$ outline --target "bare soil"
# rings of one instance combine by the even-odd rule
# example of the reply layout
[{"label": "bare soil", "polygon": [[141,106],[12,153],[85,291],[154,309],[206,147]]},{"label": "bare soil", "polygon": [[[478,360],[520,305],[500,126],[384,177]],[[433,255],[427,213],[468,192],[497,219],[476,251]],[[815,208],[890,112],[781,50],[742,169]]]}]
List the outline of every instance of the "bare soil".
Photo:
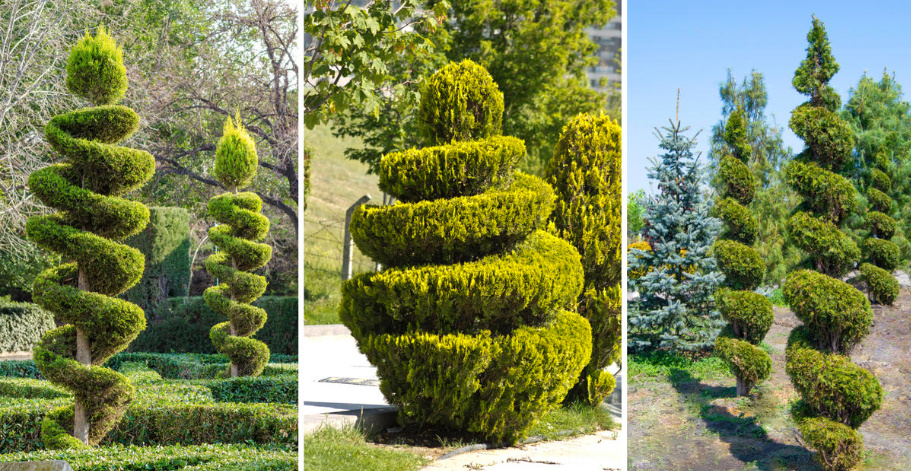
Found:
[{"label": "bare soil", "polygon": [[[641,381],[629,378],[629,470],[819,470],[811,452],[806,449],[789,415],[789,405],[798,398],[785,372],[785,348],[788,335],[799,322],[790,310],[776,307],[774,324],[765,340],[772,348],[773,371],[770,379],[756,388],[749,399],[735,397],[735,379],[700,381],[682,370],[669,381]],[[875,374],[884,388],[885,396],[882,408],[860,427],[867,450],[862,470],[911,470],[911,292],[905,286],[893,306],[874,305],[874,323],[870,334],[851,355],[855,362]]]}]

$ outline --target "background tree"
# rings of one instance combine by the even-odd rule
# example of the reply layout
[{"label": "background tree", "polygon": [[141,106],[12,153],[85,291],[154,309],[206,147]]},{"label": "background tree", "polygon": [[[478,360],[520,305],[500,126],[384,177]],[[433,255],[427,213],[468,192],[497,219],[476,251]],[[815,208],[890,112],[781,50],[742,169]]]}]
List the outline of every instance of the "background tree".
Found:
[{"label": "background tree", "polygon": [[143,274],[144,258],[138,250],[117,242],[142,230],[149,220],[149,210],[140,203],[122,197],[143,185],[154,173],[154,158],[146,152],[116,145],[137,130],[140,117],[129,108],[115,104],[123,97],[127,83],[121,48],[100,28],[95,36],[87,35],[73,46],[68,59],[66,82],[69,91],[95,105],[54,117],[45,128],[46,137],[53,148],[65,157],[65,161],[34,172],[29,179],[30,190],[45,204],[62,211],[56,214],[29,218],[27,236],[44,249],[58,253],[71,262],[43,271],[34,282],[34,299],[44,308],[54,313],[57,321],[64,325],[46,333],[33,352],[35,361],[45,378],[74,392],[75,405],[54,410],[44,418],[41,436],[46,446],[53,449],[78,447],[97,444],[116,424],[133,398],[134,388],[123,374],[101,366],[114,354],[126,348],[145,327],[145,317],[141,307],[114,297],[137,283]]},{"label": "background tree", "polygon": [[796,246],[809,253],[809,261],[816,271],[805,269],[790,272],[784,286],[784,296],[802,324],[791,331],[786,352],[786,370],[801,399],[792,408],[792,415],[804,440],[817,452],[817,459],[826,470],[850,470],[860,464],[863,440],[857,428],[880,407],[883,395],[879,382],[870,372],[852,363],[848,354],[869,332],[873,317],[869,302],[861,291],[834,277],[854,265],[860,255],[853,240],[837,228],[854,209],[855,189],[848,180],[834,172],[849,163],[854,145],[854,136],[850,126],[835,113],[841,100],[828,83],[839,67],[833,56],[823,24],[815,16],[808,38],[807,55],[795,73],[793,85],[801,93],[809,96],[810,100],[794,109],[790,122],[791,129],[806,142],[806,147],[785,169],[787,181],[804,199],[789,221],[789,233]]},{"label": "background tree", "polygon": [[644,206],[647,200],[644,190],[639,190],[627,194],[627,235],[628,239],[634,242],[639,240],[642,231],[644,227]]},{"label": "background tree", "polygon": [[757,180],[747,165],[751,160],[752,148],[747,137],[743,108],[738,108],[731,112],[725,127],[724,138],[732,153],[721,158],[717,177],[721,184],[722,191],[711,212],[724,222],[724,231],[713,248],[720,270],[725,276],[725,287],[715,292],[714,298],[722,317],[728,324],[718,336],[715,342],[715,351],[727,364],[737,381],[737,395],[748,397],[752,388],[757,382],[767,379],[771,371],[771,356],[758,346],[770,328],[774,319],[772,305],[768,298],[754,291],[763,280],[765,264],[759,253],[752,247],[757,235],[757,220],[746,207],[754,198]]},{"label": "background tree", "polygon": [[620,284],[621,272],[621,129],[619,125],[603,114],[596,116],[581,114],[569,122],[564,128],[551,161],[546,170],[547,180],[555,190],[557,198],[552,218],[556,226],[559,236],[572,243],[582,256],[585,284],[583,292],[578,301],[578,312],[588,319],[592,327],[592,357],[566,399],[585,401],[597,407],[615,388],[615,378],[604,369],[619,360],[622,341]]},{"label": "background tree", "polygon": [[272,247],[261,243],[269,230],[269,219],[260,214],[262,202],[254,192],[237,192],[249,185],[257,171],[258,164],[255,143],[241,123],[239,117],[226,120],[224,133],[217,146],[214,177],[230,191],[215,197],[209,203],[209,212],[222,224],[209,229],[210,238],[222,250],[206,259],[206,269],[222,283],[205,290],[205,302],[214,311],[230,319],[211,328],[210,337],[216,349],[231,359],[228,373],[231,377],[259,375],[268,363],[270,352],[265,343],[249,337],[264,326],[267,319],[266,311],[250,304],[264,294],[267,284],[264,276],[248,273],[265,265],[272,256]]},{"label": "background tree", "polygon": [[639,292],[639,297],[630,303],[628,345],[633,351],[646,349],[667,348],[678,351],[696,351],[710,348],[724,323],[713,306],[712,297],[723,277],[716,269],[716,261],[708,252],[720,230],[720,221],[709,215],[709,207],[700,188],[704,181],[703,169],[693,151],[697,141],[684,135],[688,128],[682,127],[679,120],[664,128],[663,136],[656,128],[656,136],[661,140],[659,147],[666,151],[660,158],[651,160],[648,176],[658,181],[658,193],[648,201],[645,212],[644,240],[651,246],[651,250],[631,249],[628,261],[628,271],[642,273],[641,277],[630,281],[630,288]]}]

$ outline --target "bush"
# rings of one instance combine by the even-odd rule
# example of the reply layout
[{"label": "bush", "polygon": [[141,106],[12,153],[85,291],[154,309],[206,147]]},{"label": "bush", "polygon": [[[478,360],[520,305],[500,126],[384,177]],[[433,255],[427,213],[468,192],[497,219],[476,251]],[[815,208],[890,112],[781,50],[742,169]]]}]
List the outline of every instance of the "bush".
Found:
[{"label": "bush", "polygon": [[855,141],[853,132],[849,124],[841,118],[834,112],[823,107],[815,106],[809,103],[804,103],[795,109],[789,122],[791,128],[797,136],[804,140],[806,144],[812,151],[809,156],[822,166],[830,170],[839,170],[851,157]]},{"label": "bush", "polygon": [[502,93],[488,72],[482,67],[467,59],[457,64],[451,63],[432,75],[422,90],[418,114],[419,132],[432,145],[448,144],[454,141],[466,141],[483,139],[500,134],[504,107]]},{"label": "bush", "polygon": [[875,301],[885,305],[892,305],[898,295],[900,290],[900,286],[897,280],[887,271],[868,263],[861,264],[860,270],[864,280],[867,284],[872,298]]},{"label": "bush", "polygon": [[863,439],[861,434],[855,430],[843,424],[828,419],[824,417],[809,417],[798,421],[798,428],[802,437],[811,447],[817,451],[816,457],[825,469],[835,471],[848,471],[856,469],[861,464],[863,448]]},{"label": "bush", "polygon": [[724,231],[719,237],[736,241],[746,245],[750,245],[754,243],[758,232],[758,223],[747,208],[740,204],[732,198],[724,198],[717,201],[713,207],[711,215],[719,218],[724,222],[725,226]]},{"label": "bush", "polygon": [[728,155],[721,157],[717,177],[720,181],[722,186],[722,195],[732,198],[744,205],[749,204],[753,199],[755,195],[755,190],[757,182],[755,177],[747,165],[736,158]]},{"label": "bush", "polygon": [[785,181],[804,198],[804,207],[818,215],[822,215],[828,220],[837,224],[847,215],[855,211],[856,190],[849,180],[842,176],[823,169],[813,162],[806,163],[794,159],[785,166]]},{"label": "bush", "polygon": [[[207,306],[202,297],[170,298],[167,304],[167,310],[159,310],[155,318],[130,346],[130,351],[137,352],[180,353],[217,353],[208,336],[212,327],[222,321],[222,317]],[[253,305],[264,309],[268,316],[266,323],[255,335],[256,339],[265,343],[273,354],[297,355],[298,349],[298,339],[297,320],[299,303],[297,297],[265,296],[254,301]]]},{"label": "bush", "polygon": [[860,258],[860,251],[855,242],[848,236],[839,230],[837,226],[829,221],[815,217],[805,212],[797,212],[788,220],[788,232],[794,244],[800,249],[809,253],[815,267],[822,272],[831,275],[839,274],[852,267]]},{"label": "bush", "polygon": [[468,142],[459,142],[448,145],[409,150],[388,154],[381,159],[378,173],[380,189],[403,202],[413,202],[479,194],[492,186],[507,187],[513,177],[510,171],[526,152],[523,141],[515,137],[494,136],[483,140]]},{"label": "bush", "polygon": [[900,260],[900,252],[898,247],[890,241],[881,239],[869,238],[864,241],[864,250],[870,262],[874,265],[890,272],[898,267]]},{"label": "bush", "polygon": [[[629,260],[636,256],[637,252],[633,250],[644,251],[652,251],[651,247],[649,243],[645,241],[638,241],[628,245],[628,260]],[[646,275],[647,271],[643,269],[630,269],[628,272],[628,280],[634,280]]]},{"label": "bush", "polygon": [[298,379],[297,374],[274,377],[269,376],[234,378],[214,383],[209,386],[216,401],[224,402],[265,403],[285,403],[294,405],[298,404]]},{"label": "bush", "polygon": [[30,351],[45,332],[55,327],[53,315],[38,306],[33,304],[13,302],[0,298],[0,352]]},{"label": "bush", "polygon": [[791,309],[813,334],[814,346],[822,350],[846,354],[869,332],[873,316],[868,300],[861,292],[844,282],[810,270],[797,270],[789,274],[784,285],[784,295]]},{"label": "bush", "polygon": [[139,250],[145,258],[145,269],[139,283],[125,292],[122,297],[128,301],[138,305],[148,314],[155,312],[170,297],[179,297],[186,296],[188,283],[191,275],[189,214],[184,208],[170,207],[151,207],[149,223],[143,231],[127,239],[126,244]]},{"label": "bush", "polygon": [[867,221],[870,226],[872,235],[881,239],[891,239],[895,233],[897,226],[897,222],[887,215],[876,211],[870,211],[867,215]]},{"label": "bush", "polygon": [[716,339],[715,350],[716,354],[725,361],[733,375],[746,385],[747,392],[756,382],[767,380],[771,372],[771,357],[765,351],[748,341],[738,339],[729,325]]},{"label": "bush", "polygon": [[885,193],[875,188],[869,188],[867,194],[868,199],[873,209],[880,212],[887,213],[891,210],[893,200]]},{"label": "bush", "polygon": [[723,318],[731,325],[736,337],[757,345],[762,341],[774,322],[774,313],[771,301],[761,294],[749,291],[737,291],[727,288],[723,288],[715,293],[715,299],[716,305]]},{"label": "bush", "polygon": [[752,290],[759,286],[764,276],[765,264],[758,252],[750,247],[731,240],[719,240],[713,245],[714,255],[717,260],[719,268],[725,275],[725,285],[737,290]]},{"label": "bush", "polygon": [[890,177],[886,173],[879,169],[873,168],[871,171],[871,181],[872,187],[882,192],[887,192],[891,191],[892,186],[892,182]]}]

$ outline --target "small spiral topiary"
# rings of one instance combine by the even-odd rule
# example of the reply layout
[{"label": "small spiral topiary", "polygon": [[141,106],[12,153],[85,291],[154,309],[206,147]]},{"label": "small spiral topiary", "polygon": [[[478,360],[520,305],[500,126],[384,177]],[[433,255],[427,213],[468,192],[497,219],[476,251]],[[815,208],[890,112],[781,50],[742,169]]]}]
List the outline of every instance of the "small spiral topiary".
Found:
[{"label": "small spiral topiary", "polygon": [[145,327],[145,315],[140,307],[116,297],[137,283],[143,274],[144,259],[141,253],[119,241],[142,230],[149,220],[149,211],[143,204],[123,198],[125,194],[143,185],[154,174],[154,158],[147,152],[116,145],[134,133],[139,123],[139,116],[126,106],[113,105],[124,95],[126,78],[121,51],[112,37],[99,27],[96,36],[86,35],[71,49],[67,67],[67,86],[71,92],[92,102],[94,106],[56,116],[45,126],[45,135],[54,150],[66,158],[63,162],[34,172],[29,179],[30,190],[46,205],[60,210],[57,214],[29,218],[26,229],[28,237],[41,247],[74,261],[44,271],[36,278],[33,289],[33,299],[53,315],[61,326],[46,333],[34,350],[34,360],[45,378],[72,391],[76,404],[51,411],[42,422],[42,437],[46,447],[52,449],[75,448],[97,444],[118,422],[133,398],[134,389],[125,376],[102,366],[110,357],[126,348]]},{"label": "small spiral topiary", "polygon": [[868,287],[872,301],[887,305],[891,305],[897,297],[900,285],[891,272],[898,267],[900,259],[900,248],[891,240],[896,233],[898,222],[887,214],[891,212],[893,200],[885,193],[892,188],[891,178],[886,172],[888,163],[886,158],[880,154],[873,159],[875,167],[870,170],[870,184],[867,195],[872,207],[867,214],[866,221],[872,237],[863,242],[869,261],[873,266],[862,266],[862,275]]},{"label": "small spiral topiary", "polygon": [[263,309],[249,304],[264,294],[267,284],[264,276],[248,273],[262,267],[272,258],[272,247],[261,242],[269,231],[269,220],[261,214],[262,201],[254,192],[237,192],[248,185],[257,172],[257,158],[254,142],[237,117],[235,121],[228,117],[216,151],[215,174],[217,179],[231,191],[212,198],[208,204],[208,211],[220,224],[209,229],[209,237],[220,250],[205,261],[206,270],[220,281],[219,285],[207,288],[203,298],[210,309],[230,319],[211,327],[210,338],[215,348],[230,359],[230,366],[225,374],[234,377],[260,375],[268,362],[270,353],[266,344],[250,337],[266,323],[267,315]]},{"label": "small spiral topiary", "polygon": [[747,164],[752,153],[750,144],[747,137],[742,109],[738,108],[731,113],[725,126],[725,142],[733,153],[723,157],[718,176],[722,189],[722,194],[712,213],[724,222],[725,230],[713,247],[718,266],[725,276],[725,287],[715,293],[716,306],[728,325],[717,337],[715,343],[715,353],[724,360],[736,378],[738,395],[747,397],[755,384],[768,378],[771,371],[771,356],[758,347],[770,328],[773,320],[772,306],[768,299],[761,295],[753,292],[764,279],[765,264],[758,252],[750,246],[755,240],[758,225],[755,218],[746,206],[754,197],[756,180]]},{"label": "small spiral topiary", "polygon": [[[543,230],[554,206],[554,190],[541,179],[512,170],[525,153],[523,141],[497,135],[502,120],[502,96],[486,70],[470,61],[446,66],[430,78],[420,106],[426,140],[440,145],[385,155],[379,168],[380,186],[399,200],[391,206],[362,205],[352,214],[351,231],[355,243],[366,254],[385,263],[382,272],[359,274],[343,284],[339,315],[370,362],[377,367],[381,391],[389,403],[399,407],[399,421],[405,425],[426,425],[473,434],[495,442],[516,442],[543,414],[561,402],[592,356],[592,330],[588,320],[566,308],[574,308],[583,289],[583,270],[578,251],[569,243]],[[601,387],[612,379],[593,375],[594,382]],[[604,307],[616,310],[619,304]]]},{"label": "small spiral topiary", "polygon": [[[792,409],[792,415],[804,440],[816,451],[817,459],[825,470],[851,470],[860,463],[864,440],[856,429],[880,407],[883,395],[881,385],[872,373],[852,363],[848,354],[869,332],[873,318],[870,302],[862,292],[833,276],[853,267],[860,255],[856,244],[837,227],[853,209],[854,190],[846,180],[835,173],[845,165],[852,154],[854,137],[850,127],[835,111],[841,99],[827,83],[839,68],[832,54],[823,24],[815,16],[808,40],[807,56],[796,72],[793,82],[797,90],[811,99],[794,110],[789,124],[795,133],[805,140],[807,147],[795,160],[787,172],[788,182],[806,200],[789,222],[789,234],[797,247],[809,253],[816,271],[803,269],[789,273],[782,291],[791,309],[803,324],[791,331],[786,352],[786,371],[801,398]],[[882,248],[883,239],[867,239],[865,247],[872,241],[874,250]],[[865,275],[876,276],[869,268],[861,268]]]}]

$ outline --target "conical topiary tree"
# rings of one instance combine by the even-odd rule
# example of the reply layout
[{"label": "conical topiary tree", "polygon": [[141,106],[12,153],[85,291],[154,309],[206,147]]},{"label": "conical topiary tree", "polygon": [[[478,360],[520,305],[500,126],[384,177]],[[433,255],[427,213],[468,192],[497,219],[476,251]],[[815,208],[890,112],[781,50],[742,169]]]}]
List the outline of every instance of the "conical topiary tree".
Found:
[{"label": "conical topiary tree", "polygon": [[763,339],[772,325],[774,318],[771,302],[764,296],[754,291],[763,280],[765,265],[759,254],[752,246],[756,239],[758,223],[745,205],[750,203],[755,192],[756,181],[748,165],[752,150],[747,140],[743,119],[740,107],[732,112],[725,127],[724,139],[732,153],[721,158],[717,177],[720,181],[722,192],[712,211],[724,224],[724,231],[713,247],[719,268],[725,276],[725,287],[715,292],[715,301],[721,316],[729,323],[715,340],[715,352],[725,361],[736,378],[738,396],[748,396],[752,388],[757,382],[767,379],[771,371],[771,356],[757,346]]},{"label": "conical topiary tree", "polygon": [[588,319],[592,327],[592,357],[567,399],[585,401],[594,406],[600,404],[615,387],[615,379],[605,368],[619,360],[622,331],[620,286],[621,278],[621,126],[605,115],[595,116],[580,114],[571,120],[563,129],[552,159],[546,168],[547,179],[557,192],[556,206],[552,218],[560,236],[571,243],[581,254],[586,287],[578,301],[578,312]]},{"label": "conical topiary tree", "polygon": [[893,200],[888,194],[892,186],[892,182],[887,172],[888,162],[885,156],[879,155],[874,159],[873,166],[870,170],[870,183],[867,194],[871,209],[867,212],[866,220],[871,236],[863,243],[869,262],[861,265],[860,271],[868,287],[871,299],[882,304],[891,305],[899,293],[900,285],[891,272],[898,266],[900,259],[900,248],[890,240],[896,233],[898,222],[890,216]]},{"label": "conical topiary tree", "polygon": [[237,117],[235,121],[228,117],[216,150],[215,176],[230,192],[213,197],[208,204],[208,211],[219,224],[209,229],[209,237],[220,251],[208,257],[205,263],[207,271],[220,281],[219,285],[207,288],[203,298],[210,309],[230,319],[211,328],[210,337],[216,349],[230,359],[230,366],[226,374],[232,377],[260,375],[268,362],[270,353],[266,344],[250,337],[266,323],[267,315],[263,309],[249,304],[264,294],[267,284],[265,277],[250,272],[262,267],[272,258],[272,248],[262,242],[269,230],[269,220],[261,214],[262,200],[253,192],[237,192],[248,186],[256,174],[258,161],[254,142]]},{"label": "conical topiary tree", "polygon": [[808,146],[785,168],[787,181],[805,199],[789,221],[789,234],[795,245],[809,254],[810,263],[817,270],[800,269],[789,274],[784,285],[784,295],[790,307],[803,324],[791,331],[786,352],[786,370],[801,399],[792,406],[792,415],[805,441],[817,451],[817,459],[827,470],[846,470],[854,468],[860,461],[864,442],[856,429],[881,406],[883,392],[878,380],[868,371],[852,363],[847,353],[869,333],[873,312],[865,295],[843,281],[832,277],[853,266],[860,256],[854,241],[839,230],[838,224],[853,209],[854,187],[844,177],[832,172],[845,164],[851,155],[854,141],[850,128],[835,112],[841,99],[827,83],[838,70],[823,24],[814,17],[806,57],[796,72],[792,83],[798,91],[811,99],[794,110],[789,125]]},{"label": "conical topiary tree", "polygon": [[145,315],[140,307],[115,297],[137,283],[143,273],[144,259],[141,253],[119,241],[142,230],[148,222],[150,212],[143,204],[123,198],[125,194],[143,185],[154,174],[154,159],[149,153],[116,145],[137,130],[140,117],[129,108],[116,104],[123,96],[128,85],[121,50],[102,27],[95,36],[85,35],[71,50],[67,66],[67,87],[73,93],[91,102],[94,106],[56,116],[45,126],[45,135],[54,150],[64,156],[65,161],[34,172],[29,179],[30,190],[46,205],[60,210],[57,214],[29,218],[27,236],[40,246],[73,261],[42,272],[34,283],[33,296],[36,302],[54,314],[57,322],[64,325],[46,333],[34,351],[35,363],[47,379],[73,392],[76,404],[51,411],[42,422],[42,436],[46,447],[54,449],[96,445],[117,423],[133,398],[134,388],[122,374],[101,366],[113,355],[127,347],[145,327]]},{"label": "conical topiary tree", "polygon": [[476,434],[492,441],[516,442],[540,416],[564,398],[591,356],[591,330],[588,322],[578,314],[563,309],[574,306],[583,286],[583,273],[578,252],[566,241],[541,230],[553,209],[554,191],[542,180],[512,170],[526,152],[522,140],[499,135],[503,106],[502,95],[486,70],[470,61],[447,65],[431,77],[423,90],[419,113],[427,142],[438,145],[385,155],[379,166],[380,187],[400,201],[390,206],[363,205],[353,214],[350,227],[357,247],[385,267],[382,272],[360,274],[343,284],[340,316],[381,378],[381,390],[390,404],[398,405],[402,424],[429,425]]}]

